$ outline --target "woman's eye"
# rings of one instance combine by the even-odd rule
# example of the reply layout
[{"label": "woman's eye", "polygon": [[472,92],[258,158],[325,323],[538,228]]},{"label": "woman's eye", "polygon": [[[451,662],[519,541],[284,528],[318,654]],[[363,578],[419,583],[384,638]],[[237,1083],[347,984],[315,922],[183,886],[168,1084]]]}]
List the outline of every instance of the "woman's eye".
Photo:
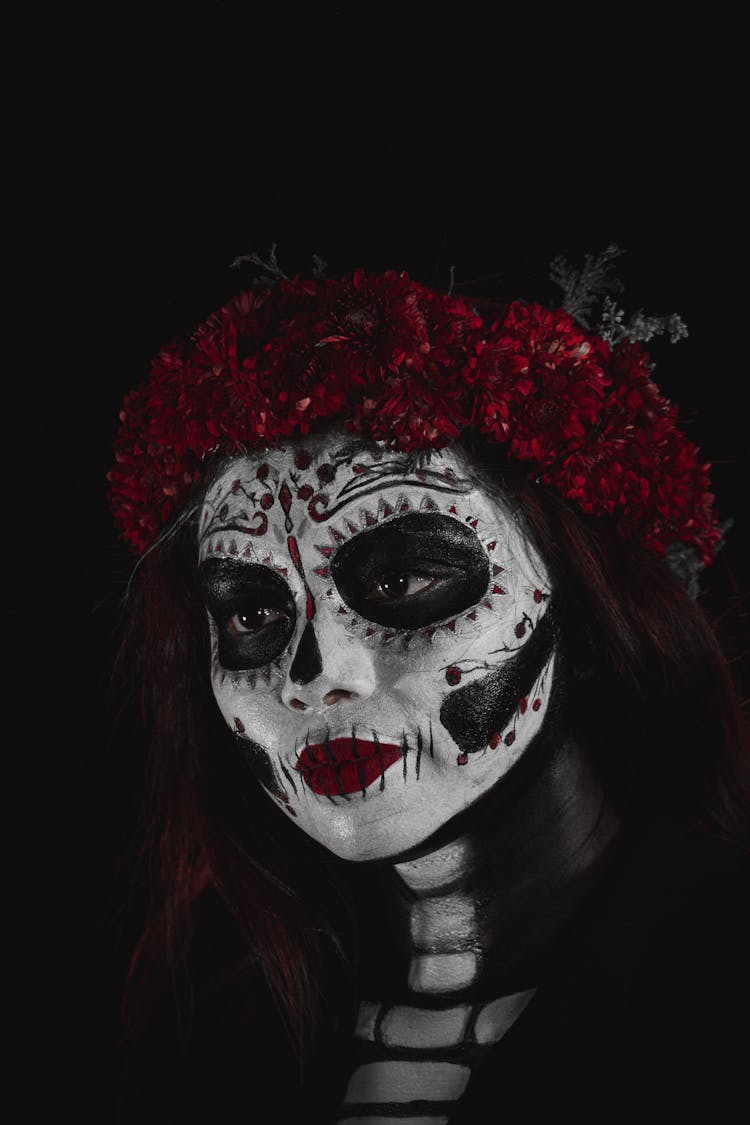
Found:
[{"label": "woman's eye", "polygon": [[287,646],[293,634],[296,620],[296,608],[290,588],[277,573],[266,566],[227,558],[209,558],[201,564],[199,575],[201,591],[208,611],[217,631],[218,661],[223,669],[237,671],[259,668],[277,659]]},{"label": "woman's eye", "polygon": [[228,619],[226,627],[228,632],[234,636],[238,636],[255,633],[269,626],[281,624],[287,620],[286,615],[276,610],[261,607],[237,611]]},{"label": "woman's eye", "polygon": [[364,619],[390,628],[415,630],[449,618],[477,603],[487,590],[489,578],[489,563],[485,549],[473,529],[466,527],[451,517],[436,513],[411,512],[353,536],[338,548],[331,559],[331,577],[344,603]]},{"label": "woman's eye", "polygon": [[433,577],[410,572],[396,572],[382,577],[372,585],[370,596],[379,600],[393,600],[412,596],[434,587],[439,580]]}]

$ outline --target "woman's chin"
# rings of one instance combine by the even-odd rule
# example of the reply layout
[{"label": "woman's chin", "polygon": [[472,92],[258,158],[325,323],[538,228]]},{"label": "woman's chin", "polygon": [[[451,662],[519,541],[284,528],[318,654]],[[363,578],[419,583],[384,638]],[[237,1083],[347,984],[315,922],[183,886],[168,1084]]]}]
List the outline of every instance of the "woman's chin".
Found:
[{"label": "woman's chin", "polygon": [[318,826],[296,823],[322,846],[341,859],[353,862],[366,862],[390,860],[394,861],[418,847],[434,832],[433,825],[395,824],[390,820],[379,823],[358,824],[345,816],[332,817],[324,831]]}]

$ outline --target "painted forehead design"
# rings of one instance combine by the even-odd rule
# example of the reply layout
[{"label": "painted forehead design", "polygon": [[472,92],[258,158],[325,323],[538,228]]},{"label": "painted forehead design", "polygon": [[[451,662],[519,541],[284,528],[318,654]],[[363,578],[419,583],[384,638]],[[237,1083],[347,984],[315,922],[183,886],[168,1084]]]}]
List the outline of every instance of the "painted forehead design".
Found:
[{"label": "painted forehead design", "polygon": [[[494,597],[506,595],[502,572],[511,560],[528,582],[546,583],[545,569],[511,519],[503,518],[502,510],[457,456],[447,449],[428,465],[381,449],[329,442],[316,457],[307,447],[274,450],[266,459],[239,459],[225,470],[209,491],[201,516],[200,560],[228,557],[269,567],[286,579],[293,567],[305,590],[308,621],[315,616],[317,601],[307,581],[314,575],[325,583],[330,580],[332,558],[342,546],[361,534],[400,520],[402,531],[416,533],[414,515],[429,516],[436,532],[444,535],[454,521],[462,526],[462,534],[475,533],[487,559],[489,584],[471,600],[476,604],[482,595],[487,608],[492,610]],[[391,561],[398,562],[399,547],[395,543]],[[467,622],[476,620],[476,613],[469,612]],[[424,541],[425,529],[419,527],[419,535]],[[368,637],[376,630],[366,625]]]},{"label": "painted forehead design", "polygon": [[[282,524],[287,535],[293,528],[292,508],[298,531],[306,526],[305,514],[313,525],[327,523],[356,502],[362,505],[362,527],[371,527],[385,519],[414,510],[413,503],[403,498],[398,506],[368,499],[398,485],[458,496],[472,491],[477,485],[462,473],[459,463],[450,455],[436,457],[432,464],[420,466],[413,458],[375,448],[362,449],[347,443],[329,452],[321,450],[318,459],[308,448],[273,450],[265,460],[243,459],[225,471],[208,491],[201,518],[200,535],[202,543],[217,530],[236,531],[256,538],[266,535],[270,524]],[[438,501],[424,496],[420,506],[423,511],[438,511]]]},{"label": "painted forehead design", "polygon": [[[234,556],[273,566],[272,543],[282,546],[285,559],[289,557],[290,537],[306,536],[318,525],[324,533],[318,550],[327,559],[345,539],[409,512],[441,513],[465,524],[479,535],[501,518],[509,538],[514,538],[514,552],[532,559],[534,568],[544,576],[545,568],[499,500],[465,464],[461,455],[448,449],[434,453],[428,465],[411,456],[349,441],[332,448],[330,442],[316,450],[307,447],[274,449],[264,458],[239,458],[225,469],[209,489],[202,509],[199,528],[200,561],[213,554]],[[488,545],[490,555],[496,544]]]}]

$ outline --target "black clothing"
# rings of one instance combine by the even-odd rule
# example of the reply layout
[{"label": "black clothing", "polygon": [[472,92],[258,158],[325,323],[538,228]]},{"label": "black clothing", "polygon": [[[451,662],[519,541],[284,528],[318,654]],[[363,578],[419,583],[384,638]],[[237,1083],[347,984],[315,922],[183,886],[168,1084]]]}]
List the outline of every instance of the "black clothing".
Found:
[{"label": "black clothing", "polygon": [[664,835],[621,848],[605,878],[556,951],[537,996],[473,1078],[450,1125],[479,1125],[504,1119],[523,1125],[556,1119],[586,1125],[642,1125],[699,1122],[724,1125],[748,1119],[750,1108],[750,857],[703,838],[676,840]]},{"label": "black clothing", "polygon": [[[750,1120],[750,855],[709,837],[662,830],[624,833],[613,847],[600,881],[540,967],[537,994],[510,1030],[477,1067],[450,1120],[451,1125],[548,1125],[552,1120],[587,1125],[729,1125]],[[118,1122],[172,1124],[298,1122],[302,1125],[333,1125],[348,1080],[351,1031],[326,1043],[302,1085],[269,996],[258,980],[211,990],[201,985],[201,959],[215,959],[221,940],[218,909],[212,922],[205,918],[196,961],[198,987],[192,1032],[182,1048],[168,1017],[127,1053]]]}]

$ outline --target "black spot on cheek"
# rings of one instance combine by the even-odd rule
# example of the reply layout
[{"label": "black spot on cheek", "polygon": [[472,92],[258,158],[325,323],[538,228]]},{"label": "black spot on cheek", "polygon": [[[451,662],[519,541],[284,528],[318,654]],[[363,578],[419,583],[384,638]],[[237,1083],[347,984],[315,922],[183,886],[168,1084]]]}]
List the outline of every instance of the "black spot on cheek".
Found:
[{"label": "black spot on cheek", "polygon": [[289,799],[279,776],[271,760],[269,753],[259,744],[235,732],[235,738],[238,746],[251,771],[265,789],[273,796],[285,802]]},{"label": "black spot on cheek", "polygon": [[514,713],[521,699],[528,694],[551,656],[555,639],[555,627],[550,607],[538,623],[531,637],[519,652],[483,677],[451,693],[442,704],[439,719],[463,754],[472,753],[483,749],[488,745],[493,734],[502,731]]}]

